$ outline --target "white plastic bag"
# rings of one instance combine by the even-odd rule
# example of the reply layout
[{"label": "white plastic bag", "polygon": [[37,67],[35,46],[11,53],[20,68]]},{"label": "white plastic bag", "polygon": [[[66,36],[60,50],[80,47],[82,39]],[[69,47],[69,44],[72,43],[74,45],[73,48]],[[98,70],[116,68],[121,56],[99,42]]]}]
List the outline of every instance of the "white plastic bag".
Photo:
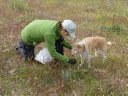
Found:
[{"label": "white plastic bag", "polygon": [[41,50],[40,51],[37,55],[36,53],[35,60],[36,60],[41,63],[46,64],[51,62],[52,60],[53,62],[53,59],[50,54],[47,48],[44,48]]}]

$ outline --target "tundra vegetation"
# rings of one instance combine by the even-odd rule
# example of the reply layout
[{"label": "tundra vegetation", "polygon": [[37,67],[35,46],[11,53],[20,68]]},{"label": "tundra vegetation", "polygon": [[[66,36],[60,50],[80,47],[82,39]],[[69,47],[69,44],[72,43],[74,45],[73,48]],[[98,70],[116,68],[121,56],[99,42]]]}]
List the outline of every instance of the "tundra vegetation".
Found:
[{"label": "tundra vegetation", "polygon": [[[128,0],[0,0],[0,45],[1,43],[0,50],[0,96],[128,96],[128,5]],[[13,47],[20,39],[20,31],[30,22],[36,19],[47,19],[56,20],[71,19],[76,22],[77,26],[77,35],[79,39],[89,36],[93,36],[97,35],[105,37],[108,40],[112,42],[112,46],[108,48],[107,55],[108,56],[105,64],[102,64],[102,60],[98,57],[94,59],[92,63],[93,67],[92,69],[88,69],[85,61],[85,66],[78,69],[78,66],[80,62],[80,58],[77,59],[77,64],[73,66],[71,65],[61,63],[57,64],[53,63],[44,65],[33,62],[32,63],[24,62],[22,61],[15,51]],[[37,45],[36,52],[37,52],[41,49],[41,45]],[[65,49],[66,55],[70,56],[70,51]],[[66,39],[71,42],[69,38]]]}]

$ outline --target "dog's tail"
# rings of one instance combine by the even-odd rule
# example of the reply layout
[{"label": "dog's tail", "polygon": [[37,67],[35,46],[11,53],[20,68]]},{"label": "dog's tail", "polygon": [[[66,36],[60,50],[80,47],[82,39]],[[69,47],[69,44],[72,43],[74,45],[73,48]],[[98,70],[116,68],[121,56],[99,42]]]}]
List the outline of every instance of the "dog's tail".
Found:
[{"label": "dog's tail", "polygon": [[108,43],[107,41],[107,45],[111,46],[112,44],[113,43],[109,41]]}]

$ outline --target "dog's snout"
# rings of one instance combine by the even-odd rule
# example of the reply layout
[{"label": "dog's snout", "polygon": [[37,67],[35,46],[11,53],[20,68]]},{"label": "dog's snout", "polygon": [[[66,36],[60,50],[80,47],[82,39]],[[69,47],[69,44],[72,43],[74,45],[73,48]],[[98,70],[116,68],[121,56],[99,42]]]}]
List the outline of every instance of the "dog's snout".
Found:
[{"label": "dog's snout", "polygon": [[73,55],[77,53],[78,52],[74,49],[72,49],[72,53]]}]

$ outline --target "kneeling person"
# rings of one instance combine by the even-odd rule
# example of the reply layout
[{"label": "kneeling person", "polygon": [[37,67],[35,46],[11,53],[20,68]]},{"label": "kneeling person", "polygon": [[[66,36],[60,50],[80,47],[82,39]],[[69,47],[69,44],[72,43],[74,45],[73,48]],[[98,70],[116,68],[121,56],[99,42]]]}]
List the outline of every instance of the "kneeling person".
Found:
[{"label": "kneeling person", "polygon": [[34,20],[34,21],[27,25],[21,32],[21,40],[16,48],[17,51],[19,52],[23,59],[28,61],[29,59],[33,60],[35,56],[34,52],[35,46],[42,42],[45,42],[47,47],[50,54],[53,58],[61,61],[67,63],[71,64],[75,64],[76,62],[77,61],[73,58],[70,58],[66,56],[64,56],[64,51],[63,47],[65,47],[71,50],[72,48],[72,46],[66,41],[64,39],[65,36],[69,36],[74,39],[75,37],[76,39],[75,32],[76,28],[76,24],[71,20],[63,20],[62,22],[58,21],[50,20]]}]

